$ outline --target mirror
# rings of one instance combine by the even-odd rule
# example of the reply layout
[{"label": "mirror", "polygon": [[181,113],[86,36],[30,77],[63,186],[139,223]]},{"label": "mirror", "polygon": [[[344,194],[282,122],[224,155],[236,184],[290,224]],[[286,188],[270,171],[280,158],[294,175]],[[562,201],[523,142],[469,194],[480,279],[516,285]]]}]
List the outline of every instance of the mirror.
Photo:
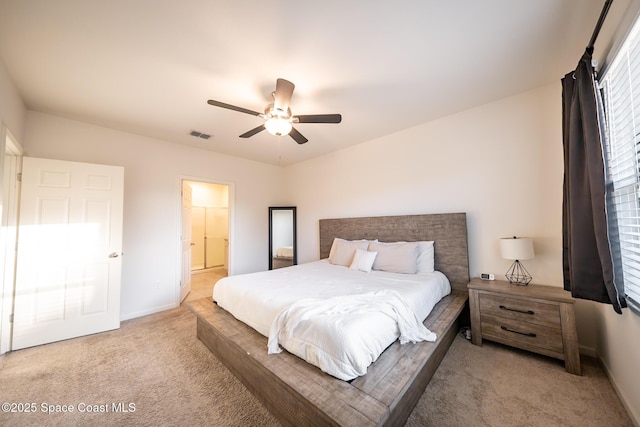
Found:
[{"label": "mirror", "polygon": [[295,265],[297,264],[296,225],[296,207],[269,207],[269,270]]}]

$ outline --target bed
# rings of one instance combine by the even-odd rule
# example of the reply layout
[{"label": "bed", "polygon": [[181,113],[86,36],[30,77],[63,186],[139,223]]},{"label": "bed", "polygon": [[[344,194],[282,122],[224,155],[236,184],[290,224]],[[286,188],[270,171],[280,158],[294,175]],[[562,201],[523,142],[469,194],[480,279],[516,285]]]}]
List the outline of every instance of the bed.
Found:
[{"label": "bed", "polygon": [[421,215],[320,220],[320,259],[327,259],[335,237],[350,240],[366,239],[384,242],[405,241],[434,241],[435,254],[434,259],[435,268],[446,276],[451,286],[451,293],[437,303],[423,324],[438,337],[436,341],[402,345],[397,341],[384,350],[368,368],[366,374],[349,381],[344,381],[326,373],[286,351],[276,355],[267,355],[267,338],[240,321],[207,298],[190,302],[190,307],[197,317],[197,336],[266,406],[284,425],[397,425],[405,422],[450,345],[459,327],[459,319],[467,300],[466,286],[469,281],[466,230],[466,214]]},{"label": "bed", "polygon": [[[324,259],[284,269],[227,277],[216,282],[213,299],[218,305],[269,339],[268,344],[269,353],[280,353],[281,347],[337,378],[351,380],[366,373],[368,366],[376,360],[383,350],[400,337],[404,341],[413,342],[437,338],[421,324],[437,302],[450,293],[450,284],[445,275],[436,271],[429,271],[418,274],[406,274],[381,270],[362,271]],[[412,245],[401,243],[397,245],[389,245],[390,251],[398,246]],[[385,253],[367,252],[376,255],[383,260]]]}]

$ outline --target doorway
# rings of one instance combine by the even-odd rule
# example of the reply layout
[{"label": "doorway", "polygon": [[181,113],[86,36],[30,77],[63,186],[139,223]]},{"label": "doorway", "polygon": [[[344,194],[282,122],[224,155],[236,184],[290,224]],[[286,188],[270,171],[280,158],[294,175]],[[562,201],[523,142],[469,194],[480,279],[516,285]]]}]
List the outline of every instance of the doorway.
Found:
[{"label": "doorway", "polygon": [[9,320],[10,316],[13,312],[15,275],[18,220],[18,213],[20,184],[18,180],[18,175],[21,171],[22,157],[22,148],[6,127],[0,124],[0,150],[5,154],[0,164],[0,201],[0,215],[1,219],[0,230],[0,271],[4,272],[0,276],[0,355],[11,350],[12,324]]},{"label": "doorway", "polygon": [[190,265],[191,277],[191,291],[185,300],[190,300],[203,297],[211,297],[213,286],[217,280],[228,275],[229,265],[229,252],[230,208],[229,185],[216,183],[186,180],[185,183],[192,189],[191,204],[191,261]]},{"label": "doorway", "polygon": [[214,207],[200,206],[192,205],[192,260],[191,269],[194,271],[218,267],[224,267],[226,270],[228,243],[228,207]]}]

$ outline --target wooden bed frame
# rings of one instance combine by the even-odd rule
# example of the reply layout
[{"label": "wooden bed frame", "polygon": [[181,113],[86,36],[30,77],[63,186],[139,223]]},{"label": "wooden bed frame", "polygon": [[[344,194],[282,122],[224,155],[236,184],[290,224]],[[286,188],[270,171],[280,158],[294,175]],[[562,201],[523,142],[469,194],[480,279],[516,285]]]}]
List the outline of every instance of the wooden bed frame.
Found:
[{"label": "wooden bed frame", "polygon": [[197,317],[197,336],[224,365],[262,402],[283,425],[298,426],[395,426],[405,423],[451,344],[459,328],[460,315],[465,307],[468,299],[467,285],[469,281],[466,218],[464,213],[446,214],[353,218],[320,220],[320,258],[327,258],[334,237],[349,239],[378,239],[382,241],[406,241],[433,240],[435,249],[435,268],[447,275],[452,285],[452,293],[437,304],[423,324],[439,336],[435,343],[427,342],[402,345],[397,341],[385,350],[365,375],[348,382],[340,380],[322,372],[316,367],[285,351],[277,355],[267,355],[267,339],[216,305],[211,298],[203,298],[187,304]]}]

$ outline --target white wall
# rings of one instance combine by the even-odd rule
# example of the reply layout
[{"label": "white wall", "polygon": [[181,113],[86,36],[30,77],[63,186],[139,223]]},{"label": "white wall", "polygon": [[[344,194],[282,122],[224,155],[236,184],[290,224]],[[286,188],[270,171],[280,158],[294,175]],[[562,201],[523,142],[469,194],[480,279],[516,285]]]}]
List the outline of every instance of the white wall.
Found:
[{"label": "white wall", "polygon": [[598,338],[598,355],[608,372],[614,386],[630,414],[635,421],[636,425],[640,425],[640,371],[639,367],[640,359],[640,315],[634,313],[627,309],[623,311],[623,315],[618,315],[610,306],[598,305],[596,314]]},{"label": "white wall", "polygon": [[[511,263],[500,258],[498,238],[511,235],[526,236],[534,238],[535,259],[523,262],[537,283],[562,287],[562,194],[563,174],[561,86],[559,82],[437,120],[287,168],[287,178],[298,213],[298,242],[300,263],[318,258],[318,219],[325,218],[382,215],[459,212],[467,212],[470,271],[472,277],[490,271],[500,279]],[[576,311],[581,352],[601,355],[627,408],[640,408],[640,375],[637,369],[640,353],[640,317],[627,311],[624,316],[616,316],[610,306],[578,300]]]},{"label": "white wall", "polygon": [[[154,139],[34,112],[27,113],[24,149],[26,156],[125,166],[123,275],[122,279],[121,316],[124,320],[175,306],[180,275],[179,252],[180,178],[207,181],[230,182],[233,189],[231,197],[230,273],[235,274],[268,269],[268,206],[280,199],[283,185],[283,172],[281,168]],[[156,290],[155,282],[160,281],[160,287]]]},{"label": "white wall", "polygon": [[[22,143],[26,111],[25,106],[21,97],[8,74],[1,58],[0,59],[0,123],[7,127],[19,143]],[[0,147],[4,153],[4,144]]]},{"label": "white wall", "polygon": [[210,183],[187,181],[192,190],[192,206],[207,207],[228,208],[228,201],[229,193],[227,185]]},{"label": "white wall", "polygon": [[468,218],[470,269],[473,277],[484,271],[502,275],[511,263],[500,258],[498,243],[500,237],[517,235],[533,237],[536,257],[524,263],[537,283],[562,286],[561,208],[563,171],[561,125],[560,82],[552,85],[434,121],[287,168],[289,184],[299,210],[300,261],[304,262],[318,257],[317,221],[321,218],[349,216],[457,212],[467,212]]}]

